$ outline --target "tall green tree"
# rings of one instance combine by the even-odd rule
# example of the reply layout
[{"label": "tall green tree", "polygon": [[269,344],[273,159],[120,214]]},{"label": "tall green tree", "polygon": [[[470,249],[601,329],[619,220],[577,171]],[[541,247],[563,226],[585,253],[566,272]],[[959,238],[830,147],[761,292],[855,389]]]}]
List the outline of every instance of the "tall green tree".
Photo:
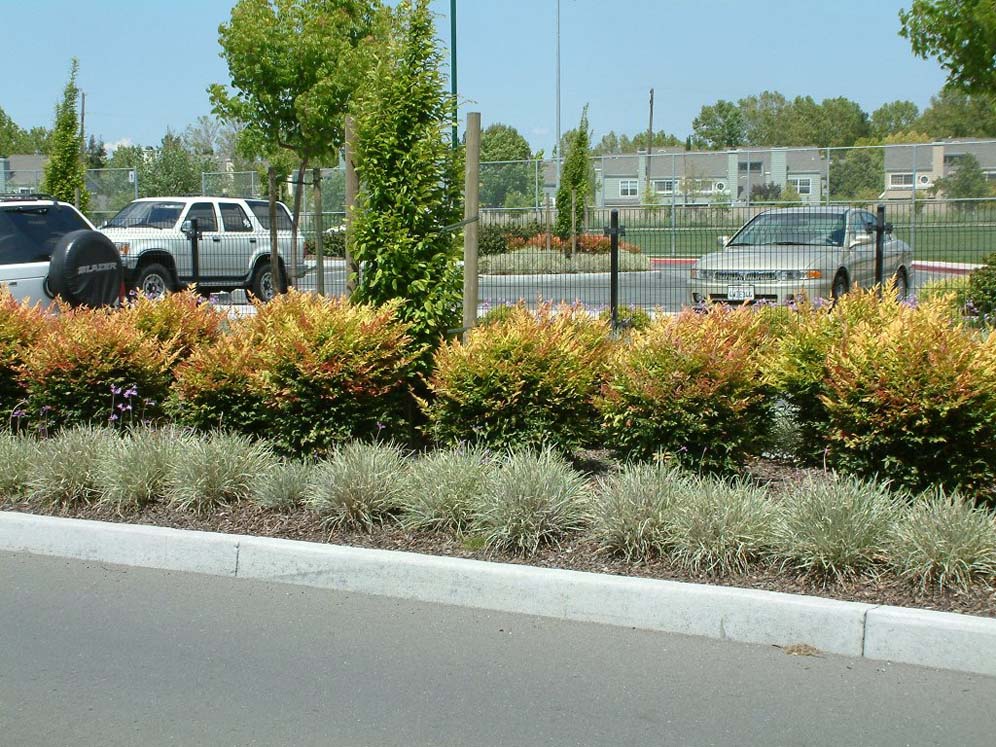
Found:
[{"label": "tall green tree", "polygon": [[[965,154],[958,157],[957,166],[951,174],[935,181],[933,191],[940,194],[949,199],[966,199],[987,197],[991,195],[990,185],[976,157],[970,154]],[[963,207],[973,207],[967,204]]]},{"label": "tall green tree", "polygon": [[[239,0],[232,9],[229,23],[219,26],[219,41],[229,69],[231,87],[215,84],[208,88],[214,113],[224,121],[244,123],[239,139],[242,154],[272,159],[280,148],[294,153],[299,163],[296,181],[301,184],[309,164],[320,165],[322,161],[334,162],[343,143],[344,117],[351,99],[373,58],[376,10],[380,0]],[[302,190],[296,190],[293,208],[295,232]]]},{"label": "tall green tree", "polygon": [[876,199],[884,189],[884,158],[882,149],[870,148],[856,148],[846,151],[842,156],[838,151],[831,160],[829,174],[829,186],[831,198],[835,200],[853,200]]},{"label": "tall green tree", "polygon": [[571,137],[566,146],[566,153],[561,170],[561,181],[556,196],[557,219],[556,230],[560,236],[569,236],[572,228],[572,196],[574,209],[574,224],[579,232],[584,228],[585,205],[589,203],[594,193],[594,178],[590,155],[590,141],[591,135],[588,122],[588,109],[587,104],[583,110],[578,127],[571,132]]},{"label": "tall green tree", "polygon": [[79,90],[76,83],[78,72],[78,60],[73,58],[70,71],[70,76],[64,90],[62,100],[57,104],[55,122],[51,138],[50,157],[45,166],[42,189],[58,199],[69,202],[78,202],[77,207],[85,212],[89,205],[89,197],[85,183],[85,165],[81,156],[82,137],[77,109],[79,97]]},{"label": "tall green tree", "polygon": [[429,0],[403,0],[394,11],[384,10],[391,32],[380,56],[354,101],[356,136],[355,163],[361,186],[350,249],[362,268],[353,300],[378,304],[400,299],[400,316],[411,325],[412,337],[428,350],[437,345],[447,330],[458,325],[462,305],[460,276],[453,228],[462,218],[462,149],[452,149],[447,135],[453,120],[453,101],[440,68],[444,59],[437,45]]},{"label": "tall green tree", "polygon": [[900,34],[910,40],[913,52],[921,58],[936,57],[942,68],[948,72],[948,84],[974,94],[996,94],[996,4],[991,0],[913,0],[910,10],[899,10],[901,25]]},{"label": "tall green tree", "polygon": [[880,140],[888,136],[911,131],[915,128],[920,115],[919,109],[914,102],[906,100],[896,100],[882,105],[872,113],[870,120],[871,136]]},{"label": "tall green tree", "polygon": [[693,121],[692,127],[695,139],[699,145],[708,149],[722,149],[739,147],[745,143],[747,134],[747,126],[742,109],[732,101],[720,100],[714,104],[703,106]]},{"label": "tall green tree", "polygon": [[531,205],[535,189],[535,167],[527,161],[531,158],[531,148],[525,138],[513,127],[500,123],[495,123],[484,129],[481,136],[482,185],[480,195],[481,205],[487,207],[506,207],[510,194],[514,201],[529,196]]},{"label": "tall green tree", "polygon": [[193,155],[185,147],[180,137],[169,130],[164,136],[158,149],[150,156],[143,156],[138,164],[140,196],[191,195],[199,194],[201,190],[201,173],[209,164],[202,158]]},{"label": "tall green tree", "polygon": [[107,155],[105,145],[102,139],[98,138],[94,135],[90,135],[85,149],[86,169],[104,169],[107,165]]},{"label": "tall green tree", "polygon": [[916,130],[925,132],[934,138],[971,137],[996,137],[996,95],[968,94],[948,86],[931,99],[929,107],[924,111],[916,125]]}]

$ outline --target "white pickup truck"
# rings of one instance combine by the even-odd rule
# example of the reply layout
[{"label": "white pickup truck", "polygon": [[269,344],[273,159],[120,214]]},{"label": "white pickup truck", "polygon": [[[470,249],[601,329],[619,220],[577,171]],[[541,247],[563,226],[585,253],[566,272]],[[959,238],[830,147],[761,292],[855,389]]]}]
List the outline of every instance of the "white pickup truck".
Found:
[{"label": "white pickup truck", "polygon": [[[263,301],[271,300],[276,291],[271,265],[269,207],[267,200],[200,196],[142,198],[129,203],[116,216],[100,227],[101,231],[114,242],[120,252],[128,284],[149,296],[158,297],[193,281],[191,238],[185,229],[191,219],[197,219],[199,231],[199,287],[206,290],[229,291],[241,287]],[[284,204],[277,203],[277,228],[278,244],[283,272],[292,247],[291,215]],[[303,240],[298,236],[298,257],[302,254]]]}]

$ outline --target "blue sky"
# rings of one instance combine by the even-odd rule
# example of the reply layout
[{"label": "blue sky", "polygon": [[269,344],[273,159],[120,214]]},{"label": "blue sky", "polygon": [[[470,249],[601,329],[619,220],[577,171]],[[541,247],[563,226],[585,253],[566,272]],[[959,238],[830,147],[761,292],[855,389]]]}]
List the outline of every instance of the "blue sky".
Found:
[{"label": "blue sky", "polygon": [[[817,98],[847,96],[870,112],[886,101],[908,98],[923,108],[943,84],[944,74],[935,62],[914,59],[906,40],[898,36],[898,11],[912,0],[561,0],[561,106],[563,131],[575,125],[586,102],[595,141],[610,130],[630,134],[646,129],[648,89],[655,88],[655,127],[685,137],[699,108],[720,98],[735,99],[767,89]],[[167,127],[180,131],[210,109],[206,86],[229,80],[217,41],[217,26],[228,19],[233,0],[0,0],[5,70],[0,75],[0,105],[20,126],[51,125],[72,56],[80,58],[80,86],[87,94],[87,130],[109,142],[158,143]],[[481,111],[484,125],[501,121],[515,126],[535,148],[550,152],[555,140],[556,89],[555,84],[556,0],[457,0],[458,83],[464,111]],[[441,40],[448,49],[450,0],[434,0]]]}]

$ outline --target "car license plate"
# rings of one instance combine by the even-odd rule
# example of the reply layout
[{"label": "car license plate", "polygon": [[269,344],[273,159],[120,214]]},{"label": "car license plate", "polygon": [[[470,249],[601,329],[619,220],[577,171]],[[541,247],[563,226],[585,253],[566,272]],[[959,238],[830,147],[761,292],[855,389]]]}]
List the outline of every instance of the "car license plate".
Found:
[{"label": "car license plate", "polygon": [[730,301],[749,301],[754,299],[754,286],[728,286],[727,299]]}]

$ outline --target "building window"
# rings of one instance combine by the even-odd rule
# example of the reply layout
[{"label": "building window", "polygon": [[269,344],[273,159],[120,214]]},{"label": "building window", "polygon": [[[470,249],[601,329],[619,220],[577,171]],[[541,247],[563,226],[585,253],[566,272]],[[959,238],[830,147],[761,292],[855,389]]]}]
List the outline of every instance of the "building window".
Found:
[{"label": "building window", "polygon": [[985,174],[987,181],[992,182],[996,182],[996,171],[986,171]]},{"label": "building window", "polygon": [[890,175],[890,187],[910,187],[914,185],[913,173],[894,173]]},{"label": "building window", "polygon": [[763,162],[759,160],[757,161],[742,161],[738,163],[738,168],[739,172],[746,173],[748,170],[752,173],[762,173]]},{"label": "building window", "polygon": [[715,185],[715,190],[718,192],[722,192],[726,191],[726,186],[724,182],[717,182]]},{"label": "building window", "polygon": [[638,180],[632,179],[624,179],[619,182],[619,190],[620,197],[633,197],[638,196]]},{"label": "building window", "polygon": [[790,178],[786,181],[793,186],[799,195],[806,195],[811,194],[811,178]]},{"label": "building window", "polygon": [[654,180],[654,189],[657,194],[669,194],[677,192],[676,181],[671,179],[667,179],[663,180]]},{"label": "building window", "polygon": [[921,175],[920,177],[919,175],[919,181],[920,185],[926,186],[930,183],[930,179],[929,176],[925,175]]}]

